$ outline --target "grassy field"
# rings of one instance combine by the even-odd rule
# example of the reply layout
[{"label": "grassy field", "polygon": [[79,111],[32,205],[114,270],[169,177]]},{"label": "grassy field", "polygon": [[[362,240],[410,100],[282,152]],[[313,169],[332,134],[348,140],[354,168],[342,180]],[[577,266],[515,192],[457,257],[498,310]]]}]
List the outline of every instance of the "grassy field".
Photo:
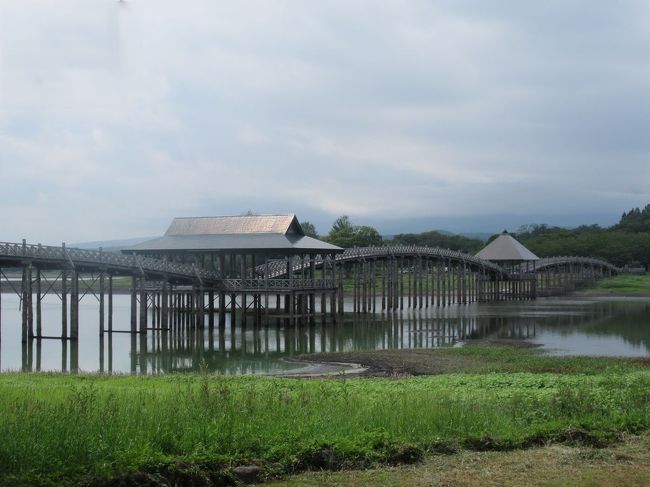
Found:
[{"label": "grassy field", "polygon": [[311,472],[298,475],[273,483],[273,487],[327,487],[337,486],[354,487],[434,487],[523,487],[561,487],[640,487],[650,485],[650,433],[627,436],[621,441],[608,447],[595,449],[590,447],[555,444],[527,449],[502,452],[489,452],[463,451],[450,455],[429,455],[421,462],[409,465],[375,467],[370,469],[333,472]]},{"label": "grassy field", "polygon": [[4,374],[0,378],[0,478],[5,485],[77,483],[151,485],[155,482],[202,485],[234,483],[233,466],[259,464],[263,479],[310,469],[334,469],[417,462],[428,454],[467,451],[506,451],[550,443],[604,446],[621,439],[624,434],[642,432],[650,426],[650,370],[640,361],[603,359],[559,359],[542,356],[534,350],[476,348],[444,350],[445,357],[452,363],[443,375],[393,379],[347,379],[339,377],[323,380],[213,376],[206,374],[156,377],[108,376],[70,376],[51,374]]},{"label": "grassy field", "polygon": [[638,275],[622,274],[616,276],[604,278],[597,281],[589,287],[581,290],[580,292],[585,293],[622,294],[620,295],[650,295],[650,274],[644,275]]}]

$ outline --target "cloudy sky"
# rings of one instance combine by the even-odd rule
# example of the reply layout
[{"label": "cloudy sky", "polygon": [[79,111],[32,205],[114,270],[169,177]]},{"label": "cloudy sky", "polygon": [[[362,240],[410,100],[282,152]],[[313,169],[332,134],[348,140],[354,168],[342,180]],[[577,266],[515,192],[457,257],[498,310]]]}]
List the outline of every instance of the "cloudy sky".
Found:
[{"label": "cloudy sky", "polygon": [[294,212],[326,231],[334,217],[348,213],[356,223],[374,223],[384,232],[405,230],[398,223],[411,222],[415,231],[425,227],[485,231],[519,223],[611,223],[624,209],[650,203],[650,2],[642,1],[382,1],[330,0],[326,1],[0,0],[0,240],[26,239],[51,243],[161,235],[173,216]]}]

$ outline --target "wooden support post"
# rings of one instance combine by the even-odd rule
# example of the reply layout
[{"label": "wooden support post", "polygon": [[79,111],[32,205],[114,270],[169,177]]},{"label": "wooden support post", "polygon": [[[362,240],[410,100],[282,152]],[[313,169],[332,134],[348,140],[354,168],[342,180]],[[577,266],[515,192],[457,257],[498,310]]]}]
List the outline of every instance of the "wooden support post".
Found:
[{"label": "wooden support post", "polygon": [[42,302],[41,275],[41,271],[38,267],[36,270],[36,293],[37,297],[36,306],[36,336],[41,338],[42,334]]},{"label": "wooden support post", "polygon": [[357,314],[357,269],[358,267],[356,263],[352,263],[352,292],[353,312]]},{"label": "wooden support post", "polygon": [[430,304],[430,293],[429,291],[431,279],[431,268],[429,260],[425,260],[424,263],[424,274],[423,272],[425,286],[424,287],[425,302],[424,304],[425,308],[428,308]]},{"label": "wooden support post", "polygon": [[424,306],[425,298],[428,292],[426,265],[426,261],[420,256],[418,259],[418,277],[419,275],[418,284],[418,306],[421,310]]},{"label": "wooden support post", "polygon": [[436,274],[435,279],[435,283],[436,291],[435,289],[436,301],[436,307],[441,307],[441,284],[442,286],[441,274],[442,274],[440,261],[436,262],[435,270]]},{"label": "wooden support post", "polygon": [[67,295],[68,291],[67,286],[68,282],[67,277],[67,271],[64,267],[61,274],[61,288],[62,286],[61,295],[62,306],[61,337],[63,340],[68,338],[68,325]]},{"label": "wooden support post", "polygon": [[455,278],[455,294],[456,304],[463,304],[463,282],[464,278],[462,262],[460,260],[457,264]]},{"label": "wooden support post", "polygon": [[220,328],[225,326],[226,304],[225,299],[226,301],[226,294],[223,292],[219,292],[219,326]]},{"label": "wooden support post", "polygon": [[[73,270],[72,274],[70,308],[70,338],[74,341],[78,340],[79,324],[79,271]],[[73,368],[71,364],[71,370]]]},{"label": "wooden support post", "polygon": [[447,275],[449,271],[449,267],[447,267],[447,263],[443,259],[442,264],[442,270],[440,278],[440,300],[443,307],[447,305]]},{"label": "wooden support post", "polygon": [[462,304],[466,304],[468,303],[467,294],[467,278],[466,265],[464,261],[461,270],[461,286]]},{"label": "wooden support post", "polygon": [[455,269],[452,265],[451,261],[449,261],[448,271],[447,276],[447,306],[451,306],[454,301],[455,281]]},{"label": "wooden support post", "polygon": [[214,330],[215,321],[214,316],[215,312],[214,303],[215,294],[213,289],[210,289],[208,293],[208,301],[209,299],[208,308],[208,325],[210,330]]},{"label": "wooden support post", "polygon": [[27,281],[26,300],[23,304],[26,308],[27,314],[27,318],[28,334],[29,338],[33,338],[34,336],[33,304],[33,295],[32,276],[33,267],[31,263],[27,267]]},{"label": "wooden support post", "polygon": [[381,269],[381,309],[383,312],[386,308],[386,260],[382,260]]},{"label": "wooden support post", "polygon": [[398,274],[399,282],[399,309],[403,311],[404,305],[404,258],[399,259],[399,276]]},{"label": "wooden support post", "polygon": [[140,298],[140,315],[139,332],[143,334],[147,334],[148,318],[148,298],[145,286],[146,286],[146,280],[143,276],[139,278]]},{"label": "wooden support post", "polygon": [[376,293],[377,289],[376,282],[377,278],[376,273],[376,259],[371,262],[371,304],[372,314],[376,313]]},{"label": "wooden support post", "polygon": [[131,304],[130,312],[130,330],[133,334],[137,333],[137,280],[135,276],[132,276],[131,281],[131,299],[130,306]]},{"label": "wooden support post", "polygon": [[105,275],[103,270],[102,270],[99,277],[99,333],[103,336],[105,329],[105,305],[104,301],[105,297]]},{"label": "wooden support post", "polygon": [[[314,286],[316,274],[316,270],[315,255],[313,254],[309,254],[309,278],[311,281],[311,288],[314,289]],[[313,289],[309,294],[309,307],[310,315],[313,316],[315,315],[315,295]],[[323,271],[324,273],[324,266]]]},{"label": "wooden support post", "polygon": [[[28,335],[28,325],[27,302],[28,301],[27,294],[27,280],[28,278],[27,265],[23,265],[22,272],[21,295],[21,315],[22,319],[21,334],[22,343],[27,343]],[[24,246],[24,240],[23,243]]]},{"label": "wooden support post", "polygon": [[[108,283],[108,331],[111,332],[113,331],[113,276],[109,274]],[[109,362],[111,359],[109,355]],[[113,342],[108,342],[111,343]]]},{"label": "wooden support post", "polygon": [[198,291],[197,300],[197,311],[198,325],[200,329],[205,329],[205,292],[203,288],[204,287],[200,287]]},{"label": "wooden support post", "polygon": [[344,307],[344,274],[345,264],[341,263],[341,264],[337,266],[338,286],[338,313],[342,316],[345,310]]},{"label": "wooden support post", "polygon": [[161,313],[161,320],[160,327],[165,330],[168,330],[170,327],[169,312],[169,305],[170,295],[169,288],[170,286],[167,280],[162,282],[161,304],[162,306]]},{"label": "wooden support post", "polygon": [[407,259],[407,265],[408,269],[407,278],[407,308],[411,308],[412,304],[413,287],[414,279],[414,267],[412,259]]}]

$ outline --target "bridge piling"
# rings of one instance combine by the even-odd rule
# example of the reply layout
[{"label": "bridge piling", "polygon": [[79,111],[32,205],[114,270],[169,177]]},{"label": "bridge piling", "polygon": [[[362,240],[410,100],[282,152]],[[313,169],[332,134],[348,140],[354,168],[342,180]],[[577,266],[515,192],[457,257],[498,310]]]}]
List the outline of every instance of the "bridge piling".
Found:
[{"label": "bridge piling", "polygon": [[145,285],[145,281],[144,277],[140,277],[139,280],[140,298],[140,302],[139,331],[142,335],[147,333],[148,309],[148,299],[146,290]]},{"label": "bridge piling", "polygon": [[111,334],[113,330],[113,276],[109,274],[108,281],[108,330]]},{"label": "bridge piling", "polygon": [[100,270],[99,283],[99,332],[100,336],[103,336],[105,329],[105,275],[103,270],[101,272]]},{"label": "bridge piling", "polygon": [[40,268],[36,268],[36,293],[37,297],[36,304],[36,336],[40,338],[42,335],[42,300],[41,277],[41,272]]},{"label": "bridge piling", "polygon": [[79,273],[75,268],[72,272],[70,307],[70,339],[74,341],[78,340],[79,322]]},{"label": "bridge piling", "polygon": [[131,287],[130,292],[131,296],[130,303],[130,330],[132,334],[137,334],[137,280],[135,276],[131,276]]},{"label": "bridge piling", "polygon": [[67,300],[68,289],[67,270],[65,266],[61,273],[61,288],[62,286],[61,294],[61,309],[62,313],[61,324],[61,338],[65,341],[68,337],[68,312]]}]

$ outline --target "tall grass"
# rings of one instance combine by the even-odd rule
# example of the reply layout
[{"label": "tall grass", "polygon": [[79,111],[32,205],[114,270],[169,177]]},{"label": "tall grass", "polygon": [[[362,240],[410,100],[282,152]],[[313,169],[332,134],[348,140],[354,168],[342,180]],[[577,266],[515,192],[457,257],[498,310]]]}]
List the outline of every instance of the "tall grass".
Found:
[{"label": "tall grass", "polygon": [[104,477],[179,460],[186,462],[214,462],[220,466],[257,459],[276,463],[288,470],[299,468],[325,448],[340,464],[392,459],[406,443],[421,449],[447,450],[461,447],[482,448],[512,448],[555,438],[570,439],[573,431],[594,438],[607,438],[616,432],[641,430],[650,426],[650,373],[631,369],[624,372],[568,375],[519,373],[463,374],[395,380],[388,379],[304,381],[274,378],[190,376],[147,377],[120,377],[11,374],[0,376],[0,477],[12,482],[44,476],[56,482],[87,477]]},{"label": "tall grass", "polygon": [[643,275],[621,274],[616,276],[604,278],[597,281],[590,287],[586,290],[601,290],[633,294],[650,294],[650,274]]}]

